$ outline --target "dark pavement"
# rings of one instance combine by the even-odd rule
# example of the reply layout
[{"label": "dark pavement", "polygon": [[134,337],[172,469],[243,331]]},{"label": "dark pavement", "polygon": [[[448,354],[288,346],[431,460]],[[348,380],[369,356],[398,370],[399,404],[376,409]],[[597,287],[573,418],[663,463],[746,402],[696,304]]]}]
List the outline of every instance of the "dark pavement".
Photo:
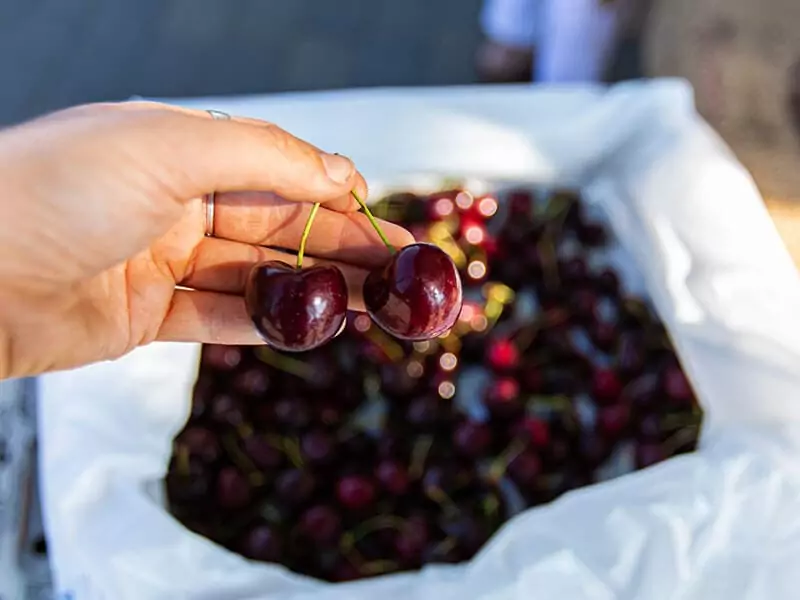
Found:
[{"label": "dark pavement", "polygon": [[480,36],[478,25],[479,0],[1,0],[0,5],[0,70],[4,83],[0,88],[0,123],[11,123],[64,106],[90,101],[126,99],[131,96],[187,96],[252,93],[390,85],[442,85],[474,82],[473,58]]}]

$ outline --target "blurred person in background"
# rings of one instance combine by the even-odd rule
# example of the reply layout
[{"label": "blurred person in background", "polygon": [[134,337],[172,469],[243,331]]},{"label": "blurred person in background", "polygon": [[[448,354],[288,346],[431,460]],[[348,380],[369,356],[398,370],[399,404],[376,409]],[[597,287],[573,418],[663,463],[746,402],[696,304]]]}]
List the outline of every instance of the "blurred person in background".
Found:
[{"label": "blurred person in background", "polygon": [[480,23],[487,39],[477,55],[477,70],[482,80],[495,83],[533,81],[545,83],[599,82],[603,80],[621,38],[632,35],[646,10],[650,0],[484,0]]}]

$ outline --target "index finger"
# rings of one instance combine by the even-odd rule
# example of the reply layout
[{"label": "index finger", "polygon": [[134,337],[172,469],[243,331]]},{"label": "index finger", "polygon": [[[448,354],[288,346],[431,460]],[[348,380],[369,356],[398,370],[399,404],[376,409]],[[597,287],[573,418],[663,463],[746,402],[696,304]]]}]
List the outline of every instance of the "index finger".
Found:
[{"label": "index finger", "polygon": [[[262,246],[269,246],[293,249],[297,248],[311,209],[311,204],[289,202],[271,193],[257,192],[233,192],[216,195],[215,237]],[[306,250],[310,255],[366,267],[380,266],[388,260],[389,252],[364,214],[360,213],[340,213],[322,208],[317,214],[307,241]],[[377,220],[391,245],[401,247],[414,243],[414,238],[406,229],[386,221]]]},{"label": "index finger", "polygon": [[[128,102],[116,104],[91,105],[65,110],[50,119],[58,120],[71,114],[78,123],[84,122],[96,133],[114,132],[105,142],[110,154],[115,150],[122,150],[140,160],[147,159],[147,167],[152,170],[160,186],[182,202],[213,192],[254,190],[271,190],[289,200],[321,203],[334,210],[344,211],[357,210],[358,204],[349,195],[352,189],[366,194],[366,183],[349,158],[323,151],[272,123],[249,118],[214,119],[208,111],[183,108],[154,102]],[[124,144],[123,148],[116,148],[115,143]]]}]

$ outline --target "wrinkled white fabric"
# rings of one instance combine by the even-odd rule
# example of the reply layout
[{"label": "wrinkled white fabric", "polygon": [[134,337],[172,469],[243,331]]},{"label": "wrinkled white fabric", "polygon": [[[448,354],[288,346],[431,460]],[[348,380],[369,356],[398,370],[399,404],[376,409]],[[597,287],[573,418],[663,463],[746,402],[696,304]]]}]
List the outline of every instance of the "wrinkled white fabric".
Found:
[{"label": "wrinkled white fabric", "polygon": [[326,149],[351,155],[373,184],[402,184],[422,174],[481,176],[491,180],[583,185],[588,199],[606,211],[670,331],[707,414],[700,450],[638,473],[569,494],[554,504],[525,512],[506,525],[471,563],[343,585],[327,585],[291,574],[281,568],[248,562],[183,529],[163,508],[157,490],[167,464],[171,438],[186,420],[198,354],[197,346],[154,344],[118,361],[44,377],[40,403],[40,433],[45,515],[59,592],[76,600],[359,600],[363,599],[598,600],[795,600],[800,586],[800,403],[796,398],[800,385],[800,280],[748,175],[693,109],[691,90],[681,81],[624,84],[609,90],[581,87],[388,90],[186,101],[182,104],[268,119]]}]

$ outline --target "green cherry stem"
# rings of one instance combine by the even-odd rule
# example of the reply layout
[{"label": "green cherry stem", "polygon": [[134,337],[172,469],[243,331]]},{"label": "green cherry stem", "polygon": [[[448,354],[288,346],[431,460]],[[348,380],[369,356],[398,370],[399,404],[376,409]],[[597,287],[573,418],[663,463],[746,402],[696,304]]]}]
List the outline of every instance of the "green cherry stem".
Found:
[{"label": "green cherry stem", "polygon": [[355,191],[351,191],[351,194],[363,210],[368,219],[380,238],[391,254],[395,254],[397,249],[390,243],[367,205],[356,193]]},{"label": "green cherry stem", "polygon": [[298,270],[302,268],[302,266],[306,243],[310,233],[311,228],[317,212],[320,206],[320,203],[314,203],[312,207],[304,228],[299,245],[297,256],[296,266]]}]

